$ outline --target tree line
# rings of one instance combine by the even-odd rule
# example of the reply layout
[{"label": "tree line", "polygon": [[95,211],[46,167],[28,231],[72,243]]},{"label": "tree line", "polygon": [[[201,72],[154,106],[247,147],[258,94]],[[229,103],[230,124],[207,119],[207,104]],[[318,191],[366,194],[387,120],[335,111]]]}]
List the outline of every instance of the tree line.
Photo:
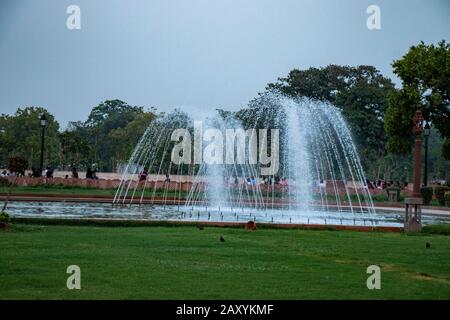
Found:
[{"label": "tree line", "polygon": [[86,121],[70,122],[65,130],[60,131],[60,126],[55,117],[42,107],[33,107],[19,108],[14,115],[0,115],[0,166],[6,168],[10,159],[19,157],[25,160],[29,169],[40,166],[41,139],[42,129],[39,122],[40,114],[45,114],[47,118],[47,124],[45,128],[45,134],[44,163],[55,168],[68,169],[74,166],[82,170],[95,165],[99,171],[115,171],[118,164],[126,162],[137,141],[151,122],[158,116],[154,108],[145,111],[143,106],[132,106],[121,100],[107,100],[92,109]]},{"label": "tree line", "polygon": [[[450,179],[450,45],[442,40],[437,45],[421,43],[413,47],[400,59],[393,62],[393,71],[402,80],[402,87],[398,90],[389,78],[385,77],[373,66],[364,65],[355,67],[334,65],[304,70],[293,69],[287,76],[267,85],[266,91],[276,90],[290,96],[300,96],[330,102],[341,110],[352,131],[366,174],[373,179],[411,180],[411,153],[413,144],[412,121],[417,106],[423,110],[425,120],[431,124],[432,132],[429,142],[429,170],[431,178]],[[0,115],[0,166],[7,167],[10,157],[20,157],[26,160],[30,168],[39,165],[41,130],[38,119],[43,112],[47,117],[45,152],[45,164],[64,169],[73,166],[83,169],[95,164],[100,171],[115,171],[128,160],[136,144],[151,122],[162,115],[154,107],[146,110],[141,106],[132,106],[121,100],[107,100],[92,109],[86,121],[70,122],[65,130],[61,131],[57,120],[43,107],[19,108],[15,115]],[[245,124],[254,123],[255,113],[261,112],[260,97],[265,93],[261,93],[246,106],[233,114]],[[231,112],[218,109],[220,115],[228,116]]]}]

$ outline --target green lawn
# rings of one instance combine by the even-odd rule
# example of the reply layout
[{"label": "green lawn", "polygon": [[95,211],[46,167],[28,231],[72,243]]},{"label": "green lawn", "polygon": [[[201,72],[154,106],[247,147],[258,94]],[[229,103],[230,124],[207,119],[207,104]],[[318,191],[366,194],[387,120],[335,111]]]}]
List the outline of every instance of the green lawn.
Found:
[{"label": "green lawn", "polygon": [[[10,188],[6,187],[1,187],[0,190],[1,193],[8,193],[10,189],[12,194],[29,193],[47,195],[45,194],[66,195],[77,195],[108,196],[115,196],[117,189],[104,189],[83,187],[63,186],[56,186],[48,185],[46,186],[19,186]],[[155,191],[155,196],[159,196],[178,197],[181,195],[181,197],[185,197],[189,193],[184,191],[174,191],[161,189]],[[153,189],[146,190],[144,195],[150,197],[154,195]],[[137,190],[135,194],[139,197],[141,196],[141,190]],[[132,195],[135,189],[129,189],[128,195]]]},{"label": "green lawn", "polygon": [[[43,226],[18,224],[7,230],[0,230],[1,251],[0,256],[0,299],[100,299],[104,298],[123,299],[362,299],[450,299],[450,236],[429,234],[410,235],[395,233],[269,229],[250,231],[239,229],[206,227],[203,231],[193,227],[105,227],[83,226]],[[382,271],[381,290],[368,290],[366,286],[366,267],[373,264],[379,265]],[[78,265],[81,269],[81,290],[67,290],[66,285],[66,268],[70,265]],[[425,248],[426,241],[432,244],[430,249]],[[221,235],[225,238],[225,242],[218,241]]]}]

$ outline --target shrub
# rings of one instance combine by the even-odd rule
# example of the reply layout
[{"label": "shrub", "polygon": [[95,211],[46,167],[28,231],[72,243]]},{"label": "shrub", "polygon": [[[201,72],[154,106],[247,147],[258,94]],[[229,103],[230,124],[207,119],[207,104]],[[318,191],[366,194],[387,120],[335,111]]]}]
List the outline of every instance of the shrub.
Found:
[{"label": "shrub", "polygon": [[444,194],[448,191],[450,191],[450,187],[440,186],[441,187],[436,187],[434,192],[437,199],[439,203],[439,205],[444,206],[445,204],[445,198]]},{"label": "shrub", "polygon": [[385,194],[373,194],[372,196],[372,200],[375,202],[387,202],[389,200],[387,195]]},{"label": "shrub", "polygon": [[390,191],[395,191],[396,193],[396,197],[395,201],[399,201],[400,199],[400,188],[394,187],[389,187],[385,189],[387,190],[386,191],[389,199],[389,195]]},{"label": "shrub", "polygon": [[444,196],[445,200],[445,205],[449,207],[450,207],[450,191],[446,191],[448,192],[445,192]]},{"label": "shrub", "polygon": [[435,234],[446,235],[450,235],[450,224],[436,224],[432,225],[427,225],[422,228],[422,233]]},{"label": "shrub", "polygon": [[8,187],[12,185],[11,181],[10,183],[9,180],[3,177],[0,177],[0,187]]},{"label": "shrub", "polygon": [[422,187],[421,189],[421,193],[423,200],[423,201],[425,205],[429,205],[432,199],[433,193],[433,188],[431,187]]},{"label": "shrub", "polygon": [[10,217],[6,212],[2,211],[1,213],[0,211],[0,222],[2,222],[6,224],[10,223],[11,219]]},{"label": "shrub", "polygon": [[24,158],[17,156],[13,157],[11,157],[7,160],[9,161],[8,168],[12,174],[13,173],[24,174],[26,169],[28,168],[28,161]]}]

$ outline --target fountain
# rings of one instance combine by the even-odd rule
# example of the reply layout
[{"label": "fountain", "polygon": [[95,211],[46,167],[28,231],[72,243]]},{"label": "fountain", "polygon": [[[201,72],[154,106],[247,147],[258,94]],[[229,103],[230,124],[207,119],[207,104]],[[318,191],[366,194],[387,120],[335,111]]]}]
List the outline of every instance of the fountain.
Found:
[{"label": "fountain", "polygon": [[[359,157],[349,129],[339,109],[328,103],[302,98],[291,98],[277,92],[266,92],[250,103],[249,108],[234,114],[220,114],[213,118],[193,119],[183,112],[176,110],[152,122],[135,148],[123,173],[122,179],[113,201],[114,206],[138,206],[143,210],[168,210],[180,219],[188,219],[226,221],[259,221],[289,223],[345,224],[374,225],[378,222]],[[279,135],[270,135],[270,148],[272,155],[279,152],[277,171],[261,176],[262,169],[268,167],[255,160],[250,148],[254,141],[261,160],[261,142],[269,136],[262,134],[261,128],[273,132],[278,129]],[[175,146],[183,141],[187,147],[180,153],[182,160],[175,164],[172,153]],[[240,138],[244,139],[244,154],[235,151],[240,147],[233,144]],[[173,137],[176,129],[185,129],[185,133]],[[145,170],[149,172],[148,178],[140,179],[141,173]],[[242,136],[230,135],[230,131],[247,134]],[[190,146],[194,139],[194,157]],[[197,161],[204,156],[210,160]],[[201,127],[195,126],[201,121]]]}]

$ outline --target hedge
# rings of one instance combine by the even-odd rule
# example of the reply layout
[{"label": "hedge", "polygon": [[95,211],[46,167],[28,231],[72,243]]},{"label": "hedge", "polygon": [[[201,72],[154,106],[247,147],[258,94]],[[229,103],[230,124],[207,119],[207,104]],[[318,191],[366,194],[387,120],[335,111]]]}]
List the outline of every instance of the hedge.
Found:
[{"label": "hedge", "polygon": [[440,187],[435,187],[435,188],[434,192],[437,199],[439,203],[439,205],[444,206],[445,204],[445,193],[449,191],[450,191],[450,187],[442,186],[438,186]]},{"label": "hedge", "polygon": [[389,196],[389,191],[395,191],[396,193],[396,201],[399,201],[400,199],[400,190],[401,192],[400,188],[396,187],[388,187],[387,189],[386,187],[386,191],[388,198]]},{"label": "hedge", "polygon": [[429,205],[432,199],[433,193],[433,188],[431,187],[422,187],[421,189],[421,193],[423,200],[423,201],[425,205]]},{"label": "hedge", "polygon": [[445,200],[445,205],[449,207],[450,207],[450,191],[446,192],[445,192],[444,196]]}]

